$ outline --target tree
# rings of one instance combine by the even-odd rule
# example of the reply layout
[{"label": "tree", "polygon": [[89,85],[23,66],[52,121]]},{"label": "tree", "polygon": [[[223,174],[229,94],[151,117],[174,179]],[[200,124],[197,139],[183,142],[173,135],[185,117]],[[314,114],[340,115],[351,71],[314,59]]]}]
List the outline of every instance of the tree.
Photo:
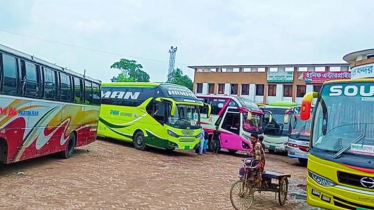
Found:
[{"label": "tree", "polygon": [[140,64],[136,64],[138,63],[134,60],[122,59],[118,62],[116,62],[110,67],[113,68],[120,69],[121,73],[119,73],[117,77],[112,77],[112,82],[149,82],[150,78],[150,77],[146,72],[142,70],[143,66]]},{"label": "tree", "polygon": [[168,78],[167,83],[169,83],[181,85],[186,87],[192,91],[193,89],[193,83],[191,79],[186,75],[183,75],[183,71],[181,69],[177,68],[178,69],[173,70],[169,76],[168,74]]}]

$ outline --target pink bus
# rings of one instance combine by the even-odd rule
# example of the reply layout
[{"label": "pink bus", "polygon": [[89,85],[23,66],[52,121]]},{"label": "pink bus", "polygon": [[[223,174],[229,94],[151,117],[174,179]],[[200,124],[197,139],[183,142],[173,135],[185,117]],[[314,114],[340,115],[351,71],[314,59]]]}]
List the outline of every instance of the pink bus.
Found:
[{"label": "pink bus", "polygon": [[[204,95],[196,94],[197,98],[211,106],[211,115],[208,119],[205,115],[201,115],[201,124],[203,128],[209,135],[210,140],[214,130],[218,126],[221,136],[221,149],[226,149],[231,153],[235,153],[238,151],[244,151],[248,152],[252,150],[252,146],[250,142],[250,137],[251,133],[262,134],[263,132],[263,126],[262,124],[264,113],[253,101],[242,97],[213,95]],[[206,108],[202,108],[200,113],[206,113]],[[209,148],[211,148],[211,144],[209,141]]]}]

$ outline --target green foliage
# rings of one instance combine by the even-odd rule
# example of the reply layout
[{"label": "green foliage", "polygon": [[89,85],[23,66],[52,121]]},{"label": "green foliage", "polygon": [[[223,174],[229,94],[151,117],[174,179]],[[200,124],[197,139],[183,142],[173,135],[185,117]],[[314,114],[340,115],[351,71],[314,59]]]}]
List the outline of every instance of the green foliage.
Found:
[{"label": "green foliage", "polygon": [[146,72],[142,70],[143,66],[140,64],[136,64],[138,63],[134,60],[122,59],[118,62],[115,62],[111,67],[111,68],[115,68],[120,70],[122,72],[118,74],[118,76],[113,78],[112,81],[115,82],[149,82],[150,78],[150,77]]},{"label": "green foliage", "polygon": [[168,78],[167,83],[169,83],[181,85],[186,87],[192,91],[193,89],[193,83],[191,79],[186,75],[183,75],[183,71],[181,69],[177,68],[178,69],[173,70],[169,76],[168,74]]}]

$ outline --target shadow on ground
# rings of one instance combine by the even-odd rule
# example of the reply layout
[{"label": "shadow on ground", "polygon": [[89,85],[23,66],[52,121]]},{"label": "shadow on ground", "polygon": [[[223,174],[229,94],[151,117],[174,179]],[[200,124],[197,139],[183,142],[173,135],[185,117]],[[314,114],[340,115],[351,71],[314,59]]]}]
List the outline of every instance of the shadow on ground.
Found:
[{"label": "shadow on ground", "polygon": [[[141,152],[148,152],[156,154],[171,156],[176,157],[189,157],[197,155],[195,153],[187,152],[176,150],[172,151],[168,151],[164,149],[162,149],[151,147],[146,147],[148,148],[144,151],[138,151]],[[132,142],[127,142],[114,139],[110,138],[105,138],[101,137],[96,140],[98,140],[121,146],[123,146],[134,149],[135,151],[135,149]]]},{"label": "shadow on ground", "polygon": [[[30,159],[14,163],[8,164],[3,164],[1,165],[0,176],[5,176],[16,173],[22,173],[27,170],[31,168],[47,166],[48,165],[53,165],[53,162],[62,162],[69,161],[68,159],[64,159],[60,158],[58,154],[51,154],[49,155],[43,156]],[[75,148],[74,155],[70,158],[79,158],[79,156],[84,154],[88,152],[86,149],[77,148],[76,150]]]}]

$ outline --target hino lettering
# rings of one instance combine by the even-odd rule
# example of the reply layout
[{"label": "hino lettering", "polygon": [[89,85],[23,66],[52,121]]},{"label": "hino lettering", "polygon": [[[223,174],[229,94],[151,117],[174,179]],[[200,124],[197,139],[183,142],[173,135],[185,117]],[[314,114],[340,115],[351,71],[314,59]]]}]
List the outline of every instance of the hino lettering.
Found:
[{"label": "hino lettering", "polygon": [[374,96],[374,85],[369,86],[365,85],[351,85],[345,86],[345,87],[341,85],[336,85],[338,86],[331,86],[329,96],[339,96],[343,95],[348,96],[357,96],[359,95],[365,97],[370,97]]},{"label": "hino lettering", "polygon": [[102,90],[102,98],[108,98],[115,99],[113,98],[120,99],[133,99],[135,100],[139,98],[140,92],[135,92],[117,91],[106,91],[105,94]]}]

